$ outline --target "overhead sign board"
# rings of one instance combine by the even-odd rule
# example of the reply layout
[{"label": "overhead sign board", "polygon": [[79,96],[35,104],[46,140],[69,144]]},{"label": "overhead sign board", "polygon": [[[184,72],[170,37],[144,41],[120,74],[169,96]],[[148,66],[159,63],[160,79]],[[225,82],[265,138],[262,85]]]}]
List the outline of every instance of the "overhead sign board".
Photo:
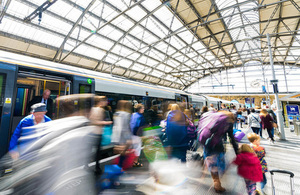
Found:
[{"label": "overhead sign board", "polygon": [[286,105],[287,114],[290,115],[299,115],[299,106],[297,105]]}]

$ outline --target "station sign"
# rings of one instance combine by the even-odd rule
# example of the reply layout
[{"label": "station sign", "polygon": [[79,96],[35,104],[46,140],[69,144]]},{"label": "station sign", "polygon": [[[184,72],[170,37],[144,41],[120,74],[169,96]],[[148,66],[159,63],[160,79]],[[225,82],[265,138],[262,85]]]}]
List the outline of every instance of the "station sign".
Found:
[{"label": "station sign", "polygon": [[287,115],[299,115],[299,106],[297,105],[286,105]]}]

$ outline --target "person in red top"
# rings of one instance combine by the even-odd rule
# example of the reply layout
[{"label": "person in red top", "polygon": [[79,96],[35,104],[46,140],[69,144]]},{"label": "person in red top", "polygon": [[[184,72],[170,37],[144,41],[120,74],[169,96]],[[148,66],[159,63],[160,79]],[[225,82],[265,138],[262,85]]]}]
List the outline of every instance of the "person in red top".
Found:
[{"label": "person in red top", "polygon": [[240,148],[240,152],[237,156],[233,163],[237,165],[238,167],[238,174],[245,179],[245,181],[247,189],[249,195],[254,195],[257,193],[256,188],[256,182],[261,182],[263,179],[262,168],[259,160],[252,148],[247,144],[242,144]]},{"label": "person in red top", "polygon": [[273,124],[274,120],[270,114],[268,113],[266,109],[262,109],[260,113],[261,122],[262,126],[262,130],[265,129],[267,129],[268,134],[271,142],[274,143],[274,138],[272,133],[271,132],[273,128]]}]

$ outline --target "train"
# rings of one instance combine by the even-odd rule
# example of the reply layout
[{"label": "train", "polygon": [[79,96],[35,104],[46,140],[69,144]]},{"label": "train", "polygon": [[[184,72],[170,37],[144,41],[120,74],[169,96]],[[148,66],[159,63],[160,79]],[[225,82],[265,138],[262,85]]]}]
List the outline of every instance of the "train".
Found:
[{"label": "train", "polygon": [[[4,51],[0,51],[0,147],[0,157],[4,155],[7,151],[10,138],[15,128],[21,119],[27,115],[29,110],[27,105],[34,96],[42,95],[43,91],[47,89],[51,90],[51,97],[54,101],[59,96],[72,94],[91,93],[98,95],[104,95],[108,97],[109,103],[114,111],[118,100],[130,100],[133,104],[140,103],[144,103],[146,110],[155,104],[161,111],[163,105],[172,102],[181,102],[186,104],[186,106],[191,105],[198,111],[205,105],[214,104],[214,108],[220,108],[220,104],[225,101],[216,98],[212,98],[204,95],[194,95],[183,91],[160,86],[127,79],[112,75],[86,69],[74,66],[63,64]],[[54,103],[54,107],[53,119],[59,118],[59,113],[57,107],[59,105]]]}]

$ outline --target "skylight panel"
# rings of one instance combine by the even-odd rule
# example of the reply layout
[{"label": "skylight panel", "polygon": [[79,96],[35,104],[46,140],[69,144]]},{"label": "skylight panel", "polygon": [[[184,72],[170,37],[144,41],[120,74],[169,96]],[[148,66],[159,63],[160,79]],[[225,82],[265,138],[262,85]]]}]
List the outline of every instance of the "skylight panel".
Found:
[{"label": "skylight panel", "polygon": [[82,20],[84,21],[80,21],[79,25],[80,24],[81,26],[81,24],[85,27],[89,29],[90,29],[91,33],[93,31],[94,33],[97,29],[98,27],[99,29],[99,19],[92,16],[88,14],[85,14]]},{"label": "skylight panel", "polygon": [[166,42],[170,43],[172,46],[178,49],[180,49],[184,47],[185,45],[182,41],[177,38],[177,37],[174,36],[168,39],[166,39]]},{"label": "skylight panel", "polygon": [[123,34],[123,33],[116,29],[111,26],[108,25],[106,26],[99,31],[100,33],[101,34],[112,39],[113,40],[117,40],[124,35]]},{"label": "skylight panel", "polygon": [[[176,31],[181,28],[183,27],[183,25],[181,21],[176,17],[175,16],[171,29],[172,31]],[[187,31],[184,29],[180,30],[183,31]]]},{"label": "skylight panel", "polygon": [[158,61],[154,60],[150,58],[148,58],[147,63],[147,65],[152,66],[154,66],[158,64]]},{"label": "skylight panel", "polygon": [[123,44],[133,49],[134,50],[138,49],[142,47],[143,47],[147,46],[143,43],[137,40],[130,36],[126,36],[123,42]]},{"label": "skylight panel", "polygon": [[147,10],[151,12],[153,10],[159,6],[160,4],[161,6],[161,1],[159,0],[147,0],[143,2],[142,1],[142,5],[147,8]]},{"label": "skylight panel", "polygon": [[156,77],[160,77],[163,76],[163,73],[159,71],[155,70],[151,73],[149,74],[152,75]]},{"label": "skylight panel", "polygon": [[139,71],[143,70],[144,66],[138,63],[135,63],[132,67],[131,69],[138,71]]},{"label": "skylight panel", "polygon": [[119,59],[117,58],[119,57],[111,53],[110,52],[104,60],[104,61],[108,63],[115,64]]},{"label": "skylight panel", "polygon": [[128,31],[134,24],[129,20],[125,17],[123,16],[119,16],[119,17],[112,21],[112,24],[125,31]]},{"label": "skylight panel", "polygon": [[76,22],[77,20],[81,15],[84,10],[78,10],[78,9],[74,7],[74,8],[71,9],[64,17],[70,20],[71,21]]},{"label": "skylight panel", "polygon": [[142,56],[138,59],[138,63],[139,62],[143,64],[147,64],[148,57],[146,56]]},{"label": "skylight panel", "polygon": [[194,37],[193,33],[192,35],[190,31],[184,31],[178,34],[178,36],[182,39],[188,44],[192,43],[192,41],[198,40],[195,38]]},{"label": "skylight panel", "polygon": [[43,17],[41,22],[40,25],[46,28],[48,28],[58,32],[62,34],[66,34],[71,30],[72,26],[70,24],[56,18],[52,17],[51,16],[47,14],[43,14]]},{"label": "skylight panel", "polygon": [[11,2],[6,12],[10,14],[18,17],[23,19],[24,18],[34,11],[34,9],[20,2],[16,1],[11,1]]},{"label": "skylight panel", "polygon": [[127,68],[132,65],[132,61],[130,61],[126,59],[122,59],[116,63],[117,65]]},{"label": "skylight panel", "polygon": [[[86,49],[84,53],[80,53],[78,54],[82,54],[84,55],[98,60],[102,59],[105,54],[105,52],[95,48],[88,46],[85,47]],[[83,44],[79,46],[79,47],[83,46]]]},{"label": "skylight panel", "polygon": [[171,24],[173,25],[172,21],[174,17],[173,13],[172,15],[171,12],[165,7],[161,7],[161,8],[157,10],[154,14],[154,15],[168,27],[172,26],[171,25]]},{"label": "skylight panel", "polygon": [[142,42],[143,41],[147,43],[147,44],[151,44],[157,42],[159,39],[148,32],[146,31],[144,33],[143,31],[144,34]]},{"label": "skylight panel", "polygon": [[168,29],[167,29],[153,19],[152,16],[150,16],[146,24],[146,19],[145,21],[141,23],[143,25],[157,36],[159,36],[161,38],[165,37],[168,33]]},{"label": "skylight panel", "polygon": [[126,14],[136,21],[140,21],[141,19],[147,15],[145,11],[139,7],[137,6],[134,7],[126,12]]},{"label": "skylight panel", "polygon": [[45,1],[37,0],[32,0],[30,1],[38,6],[41,6],[44,2]]},{"label": "skylight panel", "polygon": [[107,21],[109,21],[114,18],[114,17],[118,15],[118,12],[117,12],[111,8],[109,6],[105,5],[103,10],[102,17],[104,19]]},{"label": "skylight panel", "polygon": [[81,42],[83,40],[91,34],[92,33],[84,29],[79,27],[78,25],[74,30],[71,35],[71,37],[77,40],[78,38]]},{"label": "skylight panel", "polygon": [[201,42],[198,41],[194,43],[193,42],[192,47],[197,51],[202,49],[206,49]]},{"label": "skylight panel", "polygon": [[144,29],[138,25],[136,26],[131,30],[130,34],[142,40],[143,38],[145,29]]},{"label": "skylight panel", "polygon": [[126,57],[134,61],[140,56],[140,54],[133,52],[131,52],[130,55],[129,55]]},{"label": "skylight panel", "polygon": [[165,58],[165,54],[158,52],[154,50],[150,50],[149,56],[151,56],[159,61],[163,60]]},{"label": "skylight panel", "polygon": [[185,61],[184,64],[185,65],[190,66],[188,67],[193,67],[191,66],[196,65],[194,64],[196,63],[191,60],[187,60],[189,61]]},{"label": "skylight panel", "polygon": [[83,8],[85,8],[90,4],[91,0],[72,0],[72,1]]},{"label": "skylight panel", "polygon": [[69,51],[70,51],[76,46],[76,42],[70,39],[68,39],[65,44],[64,46],[64,50]]},{"label": "skylight panel", "polygon": [[122,11],[128,8],[128,5],[123,1],[111,1],[110,3],[114,6],[118,8],[118,9]]},{"label": "skylight panel", "polygon": [[93,37],[93,41],[89,43],[91,43],[91,44],[104,49],[110,48],[112,47],[114,43],[111,41],[103,37],[101,37],[98,35],[94,35]]},{"label": "skylight panel", "polygon": [[172,59],[169,59],[168,62],[169,65],[173,67],[176,67],[180,65],[180,63]]},{"label": "skylight panel", "polygon": [[[48,10],[62,16],[62,17],[66,17],[70,11],[74,9],[70,4],[66,3],[63,1],[58,0],[58,1],[48,8]],[[77,17],[76,20],[78,17],[77,15]]]}]

